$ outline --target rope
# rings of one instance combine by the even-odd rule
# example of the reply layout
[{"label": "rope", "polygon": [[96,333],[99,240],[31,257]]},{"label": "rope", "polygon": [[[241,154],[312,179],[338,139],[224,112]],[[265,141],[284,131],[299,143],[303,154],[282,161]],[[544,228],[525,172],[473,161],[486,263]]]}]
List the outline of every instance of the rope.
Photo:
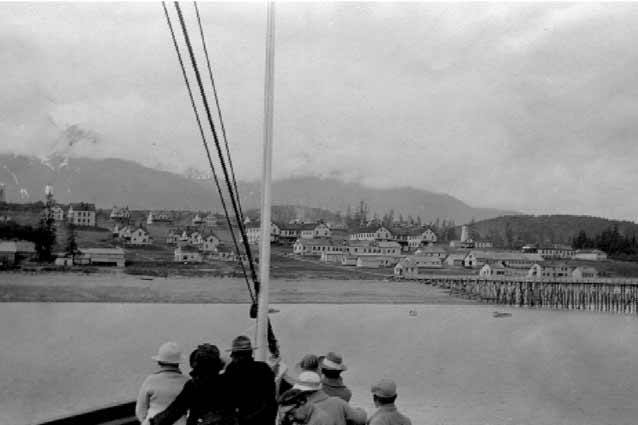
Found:
[{"label": "rope", "polygon": [[226,130],[223,119],[218,95],[210,61],[208,52],[197,2],[193,1],[196,13],[199,29],[208,70],[209,76],[213,90],[213,93],[218,114],[223,140],[225,145],[226,155],[229,165],[233,185],[240,215],[242,226],[243,224],[243,213],[238,190],[232,159],[230,153]]},{"label": "rope", "polygon": [[[203,144],[206,151],[209,164],[213,174],[215,184],[219,194],[224,212],[228,223],[231,234],[237,253],[240,255],[240,250],[233,231],[223,194],[211,157],[204,133],[201,121],[191,88],[179,47],[177,42],[170,17],[164,1],[162,1],[162,4],[174,46],[189,96]],[[244,264],[240,258],[240,263],[252,303],[256,303],[256,297],[252,290]]]},{"label": "rope", "polygon": [[[188,49],[191,62],[199,87],[206,114],[213,136],[218,155],[229,193],[232,193],[232,188],[226,166],[213,120],[204,89],[201,77],[190,40],[182,12],[178,2],[174,2],[177,11],[185,41]],[[256,274],[248,241],[241,222],[235,199],[235,196],[230,196],[231,203],[237,220],[240,224],[239,226],[243,242],[255,288],[257,294],[259,291],[259,283]]]}]

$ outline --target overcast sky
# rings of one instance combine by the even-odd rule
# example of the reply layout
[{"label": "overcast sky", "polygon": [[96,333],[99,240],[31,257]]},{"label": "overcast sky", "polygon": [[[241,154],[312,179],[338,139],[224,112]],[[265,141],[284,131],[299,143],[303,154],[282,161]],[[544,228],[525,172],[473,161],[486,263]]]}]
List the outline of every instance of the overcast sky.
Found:
[{"label": "overcast sky", "polygon": [[[410,186],[447,193],[476,206],[499,207],[534,213],[574,213],[633,219],[638,216],[638,143],[638,4],[510,4],[386,3],[279,3],[276,17],[274,178],[296,175],[330,175],[378,187]],[[0,4],[0,150],[42,156],[58,151],[80,156],[125,158],[180,173],[190,167],[206,170],[202,147],[160,3],[53,4],[5,3]],[[200,3],[200,7],[238,177],[243,180],[258,179],[261,171],[265,29],[264,3]],[[58,134],[74,124],[91,136],[69,147]],[[196,31],[192,3],[183,3],[193,36]]]}]

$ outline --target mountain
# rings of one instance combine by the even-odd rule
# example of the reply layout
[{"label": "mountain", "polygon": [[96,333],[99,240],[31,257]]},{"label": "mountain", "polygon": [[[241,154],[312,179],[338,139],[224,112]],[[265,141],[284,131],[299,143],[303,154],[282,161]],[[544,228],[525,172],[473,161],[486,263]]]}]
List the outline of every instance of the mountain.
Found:
[{"label": "mountain", "polygon": [[599,217],[568,215],[512,215],[488,219],[471,224],[470,229],[471,236],[475,239],[489,239],[498,247],[515,247],[525,244],[547,245],[552,244],[571,244],[572,240],[579,232],[584,231],[590,238],[610,228],[617,227],[620,234],[629,237],[638,234],[638,224],[629,221],[611,220]]},{"label": "mountain", "polygon": [[[120,159],[100,159],[56,157],[44,159],[3,153],[0,157],[0,182],[5,185],[6,199],[10,202],[31,202],[44,198],[44,185],[52,185],[56,200],[63,203],[84,201],[95,203],[98,208],[109,208],[114,205],[127,205],[132,209],[217,210],[221,208],[216,190],[211,180],[191,178],[165,171],[148,168],[134,162]],[[511,213],[506,211],[472,207],[451,196],[412,188],[378,189],[366,187],[356,183],[347,183],[334,179],[325,179],[314,177],[298,177],[273,182],[273,205],[296,205],[345,212],[350,204],[353,211],[358,207],[360,200],[368,204],[370,213],[382,214],[394,210],[395,217],[420,216],[424,221],[433,220],[437,217],[463,223],[472,219],[479,220]],[[238,183],[242,205],[245,209],[258,208],[260,200],[259,182],[245,183]]]}]

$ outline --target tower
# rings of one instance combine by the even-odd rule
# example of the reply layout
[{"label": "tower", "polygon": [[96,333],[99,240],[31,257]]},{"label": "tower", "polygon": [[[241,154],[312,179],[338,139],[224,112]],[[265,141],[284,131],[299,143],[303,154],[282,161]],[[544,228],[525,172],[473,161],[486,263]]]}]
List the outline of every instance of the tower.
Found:
[{"label": "tower", "polygon": [[466,242],[470,239],[467,225],[463,225],[462,228],[460,241],[462,242]]},{"label": "tower", "polygon": [[6,202],[5,188],[5,184],[4,183],[0,183],[0,202]]}]

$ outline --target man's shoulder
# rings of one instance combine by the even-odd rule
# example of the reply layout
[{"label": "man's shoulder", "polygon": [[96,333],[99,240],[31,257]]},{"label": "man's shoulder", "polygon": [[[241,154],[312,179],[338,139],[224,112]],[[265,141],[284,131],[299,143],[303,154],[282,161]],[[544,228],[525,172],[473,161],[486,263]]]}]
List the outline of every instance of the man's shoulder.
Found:
[{"label": "man's shoulder", "polygon": [[411,425],[411,422],[409,418],[397,411],[389,412],[383,411],[379,411],[372,415],[367,425]]}]

